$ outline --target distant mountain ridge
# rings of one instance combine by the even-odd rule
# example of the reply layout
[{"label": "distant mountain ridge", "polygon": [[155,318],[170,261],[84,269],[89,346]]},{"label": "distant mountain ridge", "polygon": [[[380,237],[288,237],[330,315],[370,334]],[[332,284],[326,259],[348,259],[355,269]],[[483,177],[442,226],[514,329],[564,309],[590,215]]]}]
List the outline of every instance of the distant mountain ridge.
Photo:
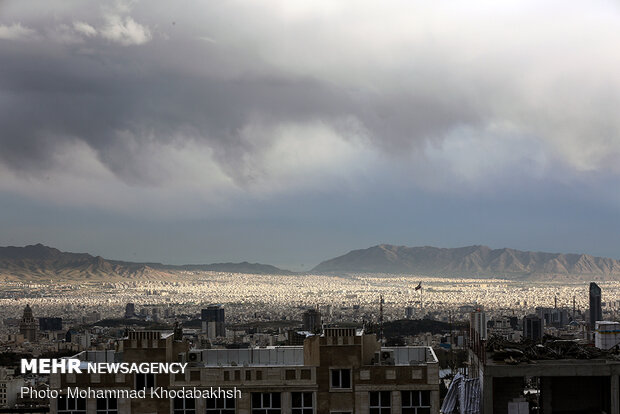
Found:
[{"label": "distant mountain ridge", "polygon": [[108,279],[116,277],[126,278],[164,276],[171,272],[186,271],[216,271],[220,272],[287,275],[295,273],[269,265],[245,262],[239,263],[224,263],[189,265],[169,265],[158,263],[138,263],[103,259],[101,256],[93,256],[87,253],[70,253],[39,244],[22,247],[0,247],[0,278],[15,280],[61,279],[70,280],[91,280]]},{"label": "distant mountain ridge", "polygon": [[[508,248],[494,249],[480,245],[457,248],[411,247],[383,244],[364,249],[354,250],[341,256],[322,262],[308,273],[397,273],[435,276],[490,277],[525,277],[533,279],[576,278],[613,279],[620,280],[620,261],[583,254],[569,254],[523,251]],[[39,244],[22,247],[0,247],[0,279],[28,281],[47,280],[70,280],[74,281],[107,280],[118,278],[169,278],[183,271],[209,271],[254,274],[289,275],[298,273],[265,264],[243,262],[239,263],[227,263],[172,265],[157,263],[140,263],[110,260],[84,253],[69,253]]]},{"label": "distant mountain ridge", "polygon": [[532,276],[555,275],[593,276],[615,278],[620,276],[620,261],[608,258],[595,257],[587,254],[569,254],[523,251],[508,248],[494,249],[479,245],[457,248],[411,247],[382,244],[365,249],[353,250],[346,254],[323,262],[313,268],[311,272],[322,273],[347,272],[352,273],[397,273],[454,276],[498,276],[511,275]]}]

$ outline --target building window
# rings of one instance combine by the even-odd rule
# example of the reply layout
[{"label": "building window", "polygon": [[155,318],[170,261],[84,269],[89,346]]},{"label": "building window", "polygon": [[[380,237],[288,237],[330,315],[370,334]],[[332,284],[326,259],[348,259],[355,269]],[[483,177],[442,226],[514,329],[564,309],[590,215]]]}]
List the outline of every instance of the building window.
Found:
[{"label": "building window", "polygon": [[292,414],[314,414],[313,405],[313,392],[291,392],[292,402]]},{"label": "building window", "polygon": [[135,373],[135,382],[136,390],[140,391],[139,390],[155,388],[155,374],[147,373]]},{"label": "building window", "polygon": [[57,414],[86,414],[86,400],[83,398],[68,398],[65,396],[60,396],[57,400]]},{"label": "building window", "polygon": [[311,378],[311,370],[307,369],[302,369],[301,372],[301,379],[304,380],[310,380]]},{"label": "building window", "polygon": [[235,398],[207,398],[206,401],[206,414],[235,414]]},{"label": "building window", "polygon": [[281,402],[280,393],[276,392],[272,393],[252,393],[252,414],[281,414]]},{"label": "building window", "polygon": [[196,414],[195,405],[195,399],[191,398],[184,398],[178,397],[173,399],[173,414]]},{"label": "building window", "polygon": [[351,369],[331,369],[331,388],[342,389],[351,389]]},{"label": "building window", "polygon": [[376,392],[369,392],[370,405],[369,403],[370,410],[370,414],[391,414],[391,391],[378,391]]},{"label": "building window", "polygon": [[296,371],[294,370],[286,370],[285,373],[285,379],[288,380],[295,380],[296,376]]},{"label": "building window", "polygon": [[401,397],[402,399],[402,414],[431,414],[430,391],[426,390],[423,391],[417,390],[415,391],[402,391]]},{"label": "building window", "polygon": [[96,414],[118,414],[118,409],[117,398],[97,398],[96,403]]}]

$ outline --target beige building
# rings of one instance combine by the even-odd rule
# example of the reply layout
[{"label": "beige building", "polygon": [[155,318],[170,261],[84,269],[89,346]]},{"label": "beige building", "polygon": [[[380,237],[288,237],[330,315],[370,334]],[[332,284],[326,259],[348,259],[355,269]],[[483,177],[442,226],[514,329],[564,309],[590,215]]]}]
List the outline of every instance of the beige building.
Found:
[{"label": "beige building", "polygon": [[13,407],[15,404],[20,387],[24,385],[24,379],[19,377],[14,377],[14,373],[12,369],[10,370],[4,367],[0,367],[0,408]]},{"label": "beige building", "polygon": [[134,390],[149,387],[162,387],[169,390],[190,389],[216,389],[237,390],[241,398],[95,399],[73,399],[61,398],[51,401],[51,414],[109,413],[214,414],[336,414],[344,413],[375,414],[439,414],[439,380],[437,359],[431,347],[381,347],[375,336],[358,333],[353,329],[329,328],[322,335],[309,337],[302,346],[288,346],[241,349],[218,349],[190,350],[186,342],[174,339],[174,335],[150,331],[132,332],[121,342],[117,351],[87,351],[76,356],[84,361],[109,362],[188,362],[188,366],[183,374],[115,374],[52,374],[51,385],[53,389],[63,390],[69,387]]},{"label": "beige building", "polygon": [[37,342],[37,330],[38,326],[37,322],[33,316],[32,308],[27,304],[24,310],[22,318],[20,322],[19,328],[20,332],[23,336],[25,341],[32,342]]}]

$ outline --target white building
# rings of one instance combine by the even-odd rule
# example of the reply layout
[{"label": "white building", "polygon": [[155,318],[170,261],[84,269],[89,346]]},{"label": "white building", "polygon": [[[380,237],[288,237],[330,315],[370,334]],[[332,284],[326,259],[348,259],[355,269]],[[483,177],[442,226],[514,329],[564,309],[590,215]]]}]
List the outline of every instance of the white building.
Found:
[{"label": "white building", "polygon": [[620,345],[620,322],[606,321],[597,321],[595,327],[595,346],[600,349],[604,349],[605,350],[613,348]]}]

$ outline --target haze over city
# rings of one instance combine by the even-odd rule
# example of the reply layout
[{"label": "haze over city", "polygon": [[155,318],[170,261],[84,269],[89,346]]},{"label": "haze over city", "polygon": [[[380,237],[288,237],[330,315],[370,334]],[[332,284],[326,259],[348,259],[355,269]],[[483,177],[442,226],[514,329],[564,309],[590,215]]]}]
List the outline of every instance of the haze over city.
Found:
[{"label": "haze over city", "polygon": [[67,251],[86,252],[112,259],[171,263],[260,262],[296,270],[308,270],[324,259],[381,243],[454,247],[479,244],[525,250],[591,254],[617,259],[620,228],[618,181],[620,82],[618,4],[611,2],[480,2],[456,4],[419,2],[290,2],[111,2],[94,5],[75,1],[23,2],[10,1],[0,4],[0,210],[0,246],[42,243]]}]

